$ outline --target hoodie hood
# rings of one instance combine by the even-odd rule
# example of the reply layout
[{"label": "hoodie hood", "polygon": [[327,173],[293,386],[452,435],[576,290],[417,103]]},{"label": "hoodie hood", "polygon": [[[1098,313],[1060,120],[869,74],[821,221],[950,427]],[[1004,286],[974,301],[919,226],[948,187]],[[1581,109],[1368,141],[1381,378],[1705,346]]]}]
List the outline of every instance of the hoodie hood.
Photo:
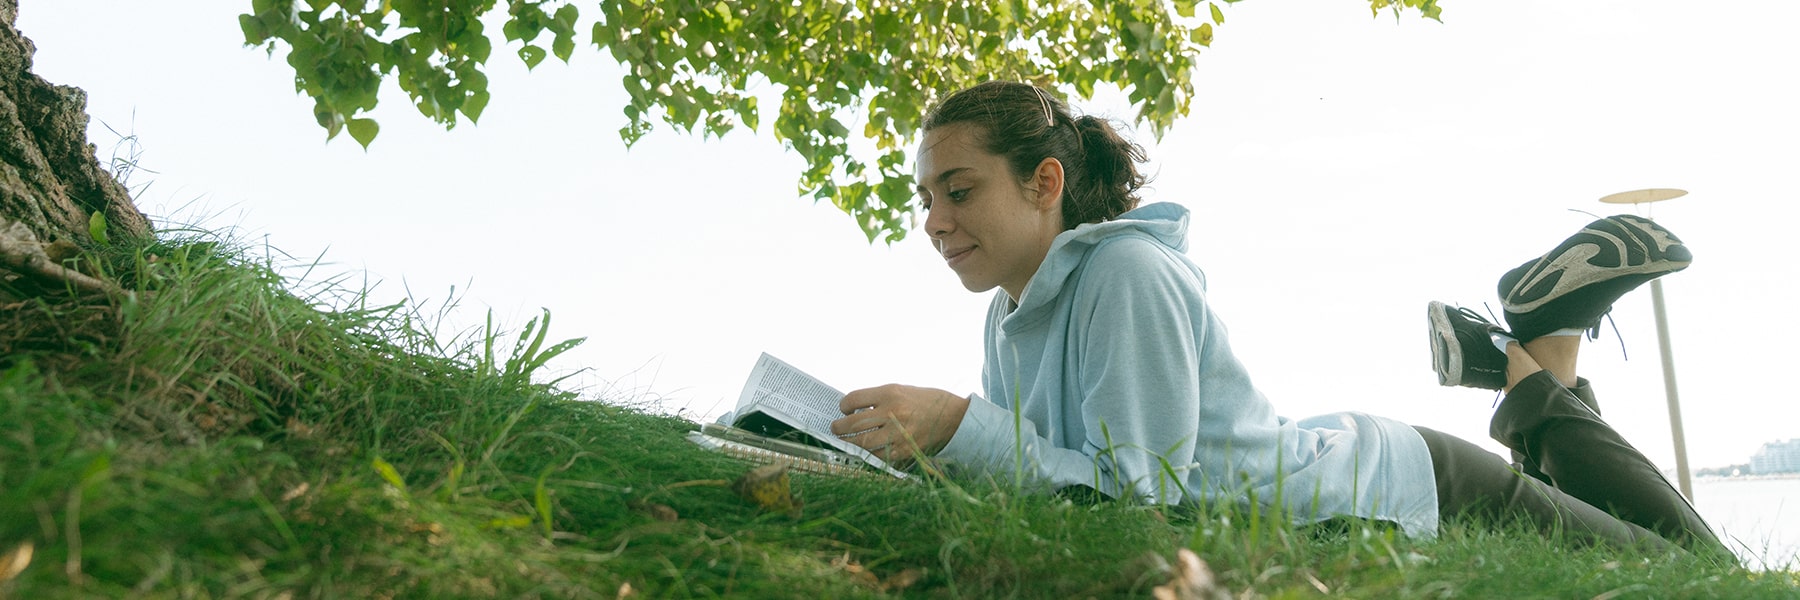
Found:
[{"label": "hoodie hood", "polygon": [[1088,251],[1104,240],[1123,235],[1129,235],[1147,238],[1181,253],[1186,253],[1189,210],[1178,204],[1158,202],[1141,206],[1106,222],[1082,224],[1055,237],[1044,260],[1028,283],[1012,318],[1022,318],[1053,305],[1071,275],[1081,264]]}]

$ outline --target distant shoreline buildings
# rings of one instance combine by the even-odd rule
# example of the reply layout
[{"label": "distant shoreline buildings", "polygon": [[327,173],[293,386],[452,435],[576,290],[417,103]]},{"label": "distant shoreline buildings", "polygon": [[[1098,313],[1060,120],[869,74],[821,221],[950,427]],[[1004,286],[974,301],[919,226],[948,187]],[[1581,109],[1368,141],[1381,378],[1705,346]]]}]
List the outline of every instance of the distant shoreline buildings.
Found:
[{"label": "distant shoreline buildings", "polygon": [[[1762,445],[1746,463],[1698,469],[1693,475],[1700,477],[1791,477],[1800,476],[1800,437],[1781,441],[1768,442]],[[1674,478],[1673,470],[1664,474]]]},{"label": "distant shoreline buildings", "polygon": [[1765,443],[1750,459],[1748,473],[1758,475],[1800,473],[1800,439],[1787,439],[1789,440]]}]

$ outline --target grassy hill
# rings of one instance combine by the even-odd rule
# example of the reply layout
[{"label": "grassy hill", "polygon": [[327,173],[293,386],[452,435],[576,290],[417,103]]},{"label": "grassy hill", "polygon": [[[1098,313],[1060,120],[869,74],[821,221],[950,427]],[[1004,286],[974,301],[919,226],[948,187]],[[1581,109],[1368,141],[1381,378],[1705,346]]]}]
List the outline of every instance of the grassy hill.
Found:
[{"label": "grassy hill", "polygon": [[1691,558],[1576,548],[1499,528],[1450,525],[1438,540],[1416,541],[1357,525],[1299,530],[1239,506],[1164,509],[1016,494],[1001,483],[925,476],[916,481],[790,475],[796,510],[764,510],[726,486],[751,466],[699,450],[681,438],[694,425],[623,398],[580,399],[533,376],[544,360],[569,347],[548,342],[549,314],[511,333],[490,327],[451,336],[436,330],[437,317],[411,305],[369,306],[340,280],[285,282],[269,262],[202,232],[130,244],[88,261],[131,292],[127,295],[76,297],[56,291],[0,305],[0,598],[616,598],[707,597],[786,598],[907,596],[994,598],[1149,597],[1176,576],[1177,549],[1190,548],[1210,566],[1212,586],[1191,577],[1184,597],[1344,597],[1791,598],[1799,594],[1794,573],[1750,571]]}]

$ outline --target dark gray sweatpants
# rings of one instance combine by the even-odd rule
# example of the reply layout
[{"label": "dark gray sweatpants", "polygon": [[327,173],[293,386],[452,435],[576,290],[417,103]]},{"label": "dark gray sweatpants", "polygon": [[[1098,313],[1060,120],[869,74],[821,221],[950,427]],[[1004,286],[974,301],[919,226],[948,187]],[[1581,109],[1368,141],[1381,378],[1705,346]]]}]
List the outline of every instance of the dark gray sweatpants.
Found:
[{"label": "dark gray sweatpants", "polygon": [[1498,456],[1460,438],[1422,427],[1415,427],[1424,439],[1432,459],[1442,518],[1476,517],[1493,523],[1519,518],[1545,532],[1559,531],[1581,541],[1660,549],[1674,543],[1703,556],[1731,557],[1729,553],[1688,502],[1647,459],[1598,416],[1591,388],[1584,379],[1572,390],[1561,385],[1548,371],[1541,371],[1518,382],[1499,405],[1490,423],[1490,435],[1513,451],[1519,462],[1517,469]]}]

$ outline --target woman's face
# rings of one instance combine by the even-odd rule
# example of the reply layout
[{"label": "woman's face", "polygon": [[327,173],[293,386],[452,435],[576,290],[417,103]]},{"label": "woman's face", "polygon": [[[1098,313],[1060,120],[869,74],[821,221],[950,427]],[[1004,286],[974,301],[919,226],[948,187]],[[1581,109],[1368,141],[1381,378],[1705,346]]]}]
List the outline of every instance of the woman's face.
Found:
[{"label": "woman's face", "polygon": [[1052,241],[1062,228],[1060,200],[1063,172],[1056,159],[1045,159],[1027,181],[1021,182],[1010,170],[1004,157],[984,151],[980,125],[957,123],[926,131],[916,162],[917,189],[926,212],[925,228],[933,244],[969,291],[983,292],[999,286],[1016,302],[1046,255]]}]

